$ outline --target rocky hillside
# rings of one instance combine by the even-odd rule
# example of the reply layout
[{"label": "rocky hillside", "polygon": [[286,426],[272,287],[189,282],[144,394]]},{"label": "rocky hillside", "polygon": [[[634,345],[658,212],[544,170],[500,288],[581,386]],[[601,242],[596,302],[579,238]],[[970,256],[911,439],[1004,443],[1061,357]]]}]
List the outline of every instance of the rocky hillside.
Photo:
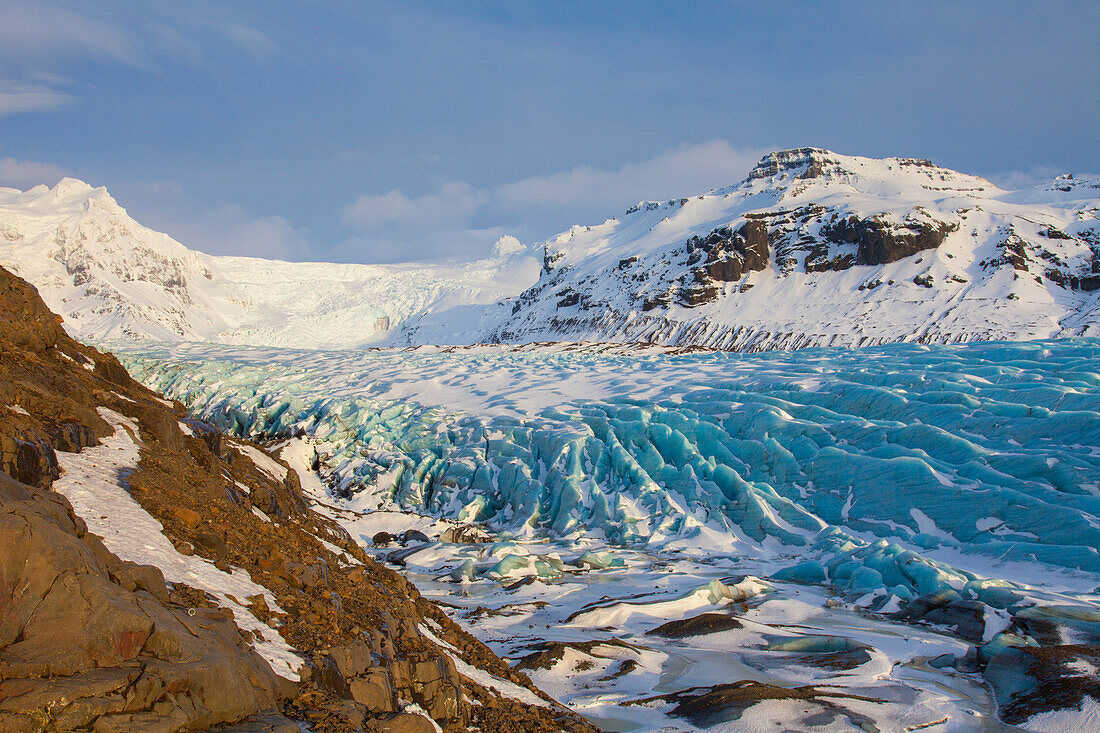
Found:
[{"label": "rocky hillside", "polygon": [[538,283],[513,302],[510,317],[488,336],[491,341],[579,340],[649,342],[750,351],[811,346],[859,346],[898,341],[950,343],[977,340],[1014,340],[1100,333],[1100,180],[1062,177],[1030,191],[1008,192],[981,178],[941,168],[924,159],[867,159],[806,148],[768,154],[742,183],[704,195],[642,204],[598,226],[573,228],[545,245],[544,268]]},{"label": "rocky hillside", "polygon": [[0,606],[0,731],[193,731],[231,723],[234,731],[297,731],[300,720],[316,731],[491,731],[594,730],[557,706],[396,574],[368,558],[337,525],[310,510],[295,472],[249,444],[230,439],[134,382],[114,358],[71,340],[31,286],[0,268]]}]

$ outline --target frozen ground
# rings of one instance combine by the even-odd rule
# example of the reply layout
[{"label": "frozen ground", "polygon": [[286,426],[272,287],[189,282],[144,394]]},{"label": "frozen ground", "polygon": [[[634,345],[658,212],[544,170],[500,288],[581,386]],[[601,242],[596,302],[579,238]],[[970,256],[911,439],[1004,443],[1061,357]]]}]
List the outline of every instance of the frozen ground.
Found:
[{"label": "frozen ground", "polygon": [[[304,485],[366,545],[377,531],[421,530],[432,540],[457,523],[477,523],[492,534],[489,544],[408,540],[374,551],[395,564],[497,651],[519,662],[546,691],[615,730],[757,730],[774,719],[801,729],[1001,730],[992,693],[976,670],[1009,646],[1034,644],[1040,618],[1055,630],[1043,644],[1094,644],[1100,615],[1100,340],[1068,341],[735,354],[632,351],[604,346],[490,347],[318,353],[199,345],[116,347],[116,352],[135,376],[225,429],[274,444],[305,477]],[[1039,711],[1022,722],[1033,728],[1075,719],[1072,710]],[[1015,672],[999,677],[1002,691],[1028,684]],[[1085,696],[1079,718],[1096,708]]]}]

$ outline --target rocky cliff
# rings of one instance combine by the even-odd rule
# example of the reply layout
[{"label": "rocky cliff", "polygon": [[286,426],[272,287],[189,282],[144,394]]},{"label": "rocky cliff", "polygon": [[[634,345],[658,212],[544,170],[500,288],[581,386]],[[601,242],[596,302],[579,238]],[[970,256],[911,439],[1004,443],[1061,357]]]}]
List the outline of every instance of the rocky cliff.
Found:
[{"label": "rocky cliff", "polygon": [[396,574],[368,558],[336,524],[309,509],[295,473],[251,445],[231,439],[135,383],[114,358],[71,340],[31,286],[0,268],[0,510],[0,731],[187,731],[234,723],[240,731],[296,731],[301,720],[317,731],[446,731],[593,730],[578,718],[557,706]]}]

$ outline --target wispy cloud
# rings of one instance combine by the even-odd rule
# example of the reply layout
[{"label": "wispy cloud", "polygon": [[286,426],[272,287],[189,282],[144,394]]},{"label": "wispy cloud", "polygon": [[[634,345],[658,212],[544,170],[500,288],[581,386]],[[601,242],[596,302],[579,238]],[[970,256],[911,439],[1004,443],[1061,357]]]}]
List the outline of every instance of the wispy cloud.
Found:
[{"label": "wispy cloud", "polygon": [[68,78],[76,62],[89,62],[134,68],[160,73],[166,61],[181,61],[192,66],[209,66],[212,51],[222,50],[238,57],[245,55],[261,60],[269,58],[278,50],[275,41],[260,29],[223,19],[220,11],[203,18],[165,6],[150,5],[147,12],[137,14],[117,12],[106,6],[92,4],[78,10],[64,7],[46,0],[31,3],[11,0],[0,0],[0,69],[4,70],[6,80],[0,80],[0,116],[58,109],[72,103],[80,92],[80,84]]},{"label": "wispy cloud", "polygon": [[116,25],[105,22],[87,14],[79,13],[53,6],[46,2],[29,3],[9,0],[0,0],[0,58],[33,64],[44,59],[72,58],[82,56],[105,57],[116,61],[135,62],[139,54],[138,47],[129,34]]},{"label": "wispy cloud", "polygon": [[41,84],[0,79],[0,117],[30,112],[55,111],[71,104],[77,99],[71,95]]},{"label": "wispy cloud", "polygon": [[343,216],[345,222],[352,227],[364,231],[384,231],[394,229],[408,232],[431,231],[442,228],[465,224],[489,202],[492,193],[477,190],[466,183],[447,183],[433,193],[415,197],[410,197],[395,190],[379,196],[362,196],[344,209]]},{"label": "wispy cloud", "polygon": [[36,185],[41,184],[52,186],[68,174],[64,169],[51,163],[19,160],[11,157],[0,158],[0,185],[26,190]]},{"label": "wispy cloud", "polygon": [[212,23],[214,30],[220,35],[257,58],[268,58],[278,49],[276,43],[266,34],[256,28],[234,23]]},{"label": "wispy cloud", "polygon": [[1025,170],[1004,171],[985,176],[991,181],[1001,188],[1007,190],[1018,190],[1032,187],[1057,176],[1071,171],[1057,169],[1052,166],[1038,166]]},{"label": "wispy cloud", "polygon": [[361,196],[343,209],[343,223],[355,233],[345,247],[360,247],[360,256],[381,261],[459,255],[487,254],[491,245],[506,232],[524,239],[545,238],[573,224],[599,221],[617,214],[639,200],[660,200],[697,193],[741,180],[767,149],[738,149],[726,140],[714,140],[700,144],[684,145],[643,161],[627,163],[613,170],[585,166],[480,189],[463,182],[446,183],[430,193],[412,197],[396,189],[385,194]]}]

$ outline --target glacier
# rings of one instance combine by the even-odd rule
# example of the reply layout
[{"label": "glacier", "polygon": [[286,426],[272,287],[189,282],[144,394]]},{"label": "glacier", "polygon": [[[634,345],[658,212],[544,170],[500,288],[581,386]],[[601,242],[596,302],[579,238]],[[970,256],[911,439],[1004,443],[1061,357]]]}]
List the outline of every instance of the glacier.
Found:
[{"label": "glacier", "polygon": [[[1100,572],[1100,340],[1082,340],[942,346],[893,345],[862,351],[818,350],[753,357],[722,352],[663,356],[670,368],[690,373],[695,365],[767,365],[766,379],[740,371],[728,379],[676,385],[683,391],[654,399],[626,396],[578,401],[542,408],[538,413],[485,416],[370,393],[372,352],[301,355],[285,365],[274,352],[233,350],[223,358],[210,346],[201,362],[154,356],[155,349],[115,349],[133,375],[219,427],[243,437],[274,441],[307,434],[315,439],[324,480],[342,497],[384,483],[386,501],[401,508],[484,523],[509,536],[556,536],[601,532],[613,543],[650,545],[693,538],[708,524],[729,537],[730,545],[756,548],[771,541],[794,546],[812,546],[827,529],[898,538],[922,548],[956,547],[1004,559],[1034,560],[1090,572]],[[480,354],[437,355],[436,359],[474,360],[476,369],[492,371],[498,361],[524,361],[524,354],[487,351]],[[599,360],[612,371],[666,367],[616,353]],[[565,379],[572,362],[597,358],[558,353]],[[348,386],[333,391],[334,371]]]},{"label": "glacier", "polygon": [[[758,685],[827,685],[876,705],[844,709],[849,724],[871,719],[884,731],[949,719],[957,730],[1003,730],[996,717],[1025,723],[1035,711],[1005,707],[1013,694],[1039,688],[1026,649],[1055,649],[1066,656],[1056,675],[1072,675],[1087,662],[1077,651],[1100,637],[1100,338],[951,345],[896,344],[856,350],[820,348],[755,354],[600,344],[444,347],[318,352],[202,344],[114,343],[110,347],[134,376],[218,427],[281,450],[320,503],[367,547],[380,528],[399,536],[373,549],[380,559],[399,565],[427,596],[444,602],[500,654],[530,661],[532,679],[570,706],[613,730],[655,730],[679,723],[673,702],[692,685],[710,688],[731,678]],[[473,523],[488,532],[481,540],[461,540],[455,532]],[[692,636],[717,616],[733,619]],[[810,704],[800,726],[822,713]],[[730,730],[752,729],[752,714]]]}]

